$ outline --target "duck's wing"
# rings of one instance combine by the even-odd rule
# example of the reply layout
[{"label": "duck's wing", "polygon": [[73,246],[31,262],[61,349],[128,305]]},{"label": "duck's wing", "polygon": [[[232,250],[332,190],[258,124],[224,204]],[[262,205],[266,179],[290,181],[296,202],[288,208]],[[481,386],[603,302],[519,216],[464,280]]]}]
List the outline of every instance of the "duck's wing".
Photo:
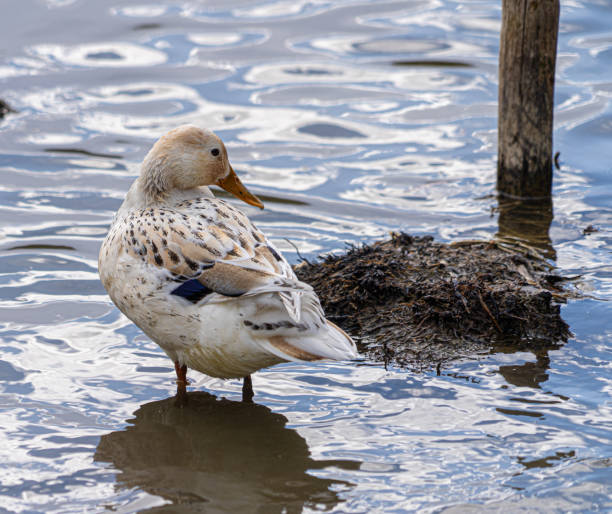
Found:
[{"label": "duck's wing", "polygon": [[125,220],[123,242],[127,252],[133,257],[149,265],[167,272],[169,280],[177,282],[177,287],[172,292],[196,303],[202,300],[209,292],[218,294],[207,300],[226,301],[235,297],[255,295],[268,292],[277,292],[291,317],[298,322],[300,318],[302,293],[313,291],[310,286],[298,280],[291,267],[285,259],[243,213],[222,200],[207,198],[198,198],[184,201],[172,208],[154,207],[131,212]]},{"label": "duck's wing", "polygon": [[355,344],[349,336],[326,320],[318,298],[310,286],[298,280],[291,267],[285,259],[243,213],[221,200],[210,198],[198,198],[184,201],[172,208],[154,207],[129,213],[122,225],[123,246],[132,259],[140,260],[144,266],[163,275],[168,286],[159,285],[166,293],[179,296],[197,305],[213,302],[231,301],[235,298],[255,296],[244,315],[243,323],[255,342],[265,349],[286,360],[350,359],[356,356]]}]

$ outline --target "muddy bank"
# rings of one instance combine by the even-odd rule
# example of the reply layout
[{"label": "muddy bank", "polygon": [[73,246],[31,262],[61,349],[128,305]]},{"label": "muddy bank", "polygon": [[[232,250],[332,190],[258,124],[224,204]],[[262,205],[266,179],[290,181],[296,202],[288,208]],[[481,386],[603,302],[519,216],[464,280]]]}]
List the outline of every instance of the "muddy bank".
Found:
[{"label": "muddy bank", "polygon": [[327,316],[359,340],[361,351],[371,359],[406,367],[425,369],[450,360],[486,352],[495,347],[508,347],[533,350],[550,349],[565,342],[570,334],[568,326],[560,316],[560,304],[567,298],[561,286],[562,279],[552,273],[548,263],[528,250],[523,251],[495,242],[466,241],[449,244],[436,243],[431,237],[415,237],[405,234],[394,234],[390,240],[353,248],[343,255],[332,255],[314,263],[304,262],[296,267],[297,276],[312,285],[321,298]]}]

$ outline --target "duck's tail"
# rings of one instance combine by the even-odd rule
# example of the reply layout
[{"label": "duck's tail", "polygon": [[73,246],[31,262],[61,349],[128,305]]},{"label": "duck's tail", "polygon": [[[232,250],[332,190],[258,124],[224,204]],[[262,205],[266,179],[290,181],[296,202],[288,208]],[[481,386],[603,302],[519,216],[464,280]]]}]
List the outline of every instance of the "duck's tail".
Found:
[{"label": "duck's tail", "polygon": [[325,320],[326,325],[318,331],[303,336],[290,334],[278,335],[272,335],[266,338],[258,340],[259,344],[271,353],[287,361],[314,361],[327,359],[338,360],[350,360],[356,358],[358,355],[355,343],[349,335],[330,321]]}]

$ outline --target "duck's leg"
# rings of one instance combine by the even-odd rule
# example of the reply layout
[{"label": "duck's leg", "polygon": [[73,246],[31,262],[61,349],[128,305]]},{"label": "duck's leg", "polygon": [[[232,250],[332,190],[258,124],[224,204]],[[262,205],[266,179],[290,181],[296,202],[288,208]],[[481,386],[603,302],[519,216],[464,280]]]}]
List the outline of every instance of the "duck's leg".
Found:
[{"label": "duck's leg", "polygon": [[254,394],[252,384],[251,375],[246,375],[243,380],[242,395],[242,401],[248,403],[252,403]]},{"label": "duck's leg", "polygon": [[175,370],[177,377],[176,383],[177,385],[177,392],[176,397],[178,405],[184,405],[187,401],[187,392],[186,388],[187,384],[187,365],[180,366],[179,362],[175,360]]}]

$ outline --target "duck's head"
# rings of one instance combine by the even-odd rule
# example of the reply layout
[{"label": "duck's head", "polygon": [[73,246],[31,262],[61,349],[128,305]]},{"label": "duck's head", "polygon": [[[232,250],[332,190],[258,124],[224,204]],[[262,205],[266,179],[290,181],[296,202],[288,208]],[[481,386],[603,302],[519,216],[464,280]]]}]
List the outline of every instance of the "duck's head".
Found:
[{"label": "duck's head", "polygon": [[221,139],[211,131],[199,128],[192,125],[184,125],[168,132],[156,142],[143,161],[140,177],[140,185],[146,196],[153,201],[162,199],[173,190],[187,190],[202,186],[216,185],[231,193],[248,204],[263,208],[262,202],[254,195],[249,192],[239,179],[229,162],[226,149]]}]

